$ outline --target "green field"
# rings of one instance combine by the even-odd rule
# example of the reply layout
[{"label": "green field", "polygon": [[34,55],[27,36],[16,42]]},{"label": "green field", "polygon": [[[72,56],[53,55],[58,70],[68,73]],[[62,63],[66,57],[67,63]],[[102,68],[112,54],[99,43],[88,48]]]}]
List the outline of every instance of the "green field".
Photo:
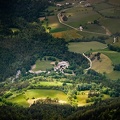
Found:
[{"label": "green field", "polygon": [[[99,50],[95,52],[99,52],[102,53],[109,57],[112,62],[112,64],[120,64],[120,53],[118,52],[112,51],[105,49],[107,50]],[[106,74],[107,77],[114,80],[120,78],[120,71],[114,71],[112,70],[111,72]],[[108,63],[107,61],[106,63]],[[112,67],[112,66],[111,65],[111,67]]]},{"label": "green field", "polygon": [[[88,92],[90,91],[82,91],[78,93],[80,94],[78,96],[77,94],[78,105],[81,106],[87,105],[86,101],[88,97]],[[88,102],[88,104],[89,104],[89,103]]]},{"label": "green field", "polygon": [[113,33],[120,32],[120,26],[119,28],[120,23],[120,20],[119,19],[115,19],[103,18],[105,19],[100,19],[100,23],[107,28]]},{"label": "green field", "polygon": [[48,19],[48,27],[50,27],[51,28],[50,33],[58,32],[63,31],[71,29],[59,23],[57,16],[49,16]]},{"label": "green field", "polygon": [[81,53],[86,52],[92,50],[102,49],[106,47],[106,44],[105,44],[98,42],[92,41],[94,42],[77,42],[69,43],[69,47],[68,45],[69,51],[70,51],[78,53]]},{"label": "green field", "polygon": [[53,99],[54,98],[58,98],[60,100],[66,101],[67,103],[67,95],[64,93],[60,91],[56,90],[51,90],[37,89],[31,89],[24,92],[24,93],[8,100],[8,101],[19,104],[20,105],[27,107],[29,106],[29,104],[27,100],[30,100],[34,98],[34,99],[41,98],[45,98],[49,97]]},{"label": "green field", "polygon": [[92,8],[87,8],[75,7],[72,9],[68,9],[65,13],[66,16],[71,16],[67,18],[69,19],[64,23],[66,23],[74,27],[78,27],[77,28],[81,25],[80,24],[84,25],[88,25],[87,24],[90,20],[91,22],[95,20],[96,19],[100,18],[100,15],[92,10]]},{"label": "green field", "polygon": [[120,0],[109,0],[108,2],[115,5],[119,6],[120,4]]},{"label": "green field", "polygon": [[47,60],[46,61],[44,60],[37,60],[35,64],[35,68],[31,70],[36,71],[40,70],[45,71],[47,69],[53,68],[53,67],[50,63],[52,62]]},{"label": "green field", "polygon": [[[86,103],[86,101],[88,98],[88,92],[90,91],[85,90],[87,91],[80,91],[79,94],[78,96],[77,94],[78,106],[90,105],[92,103],[90,102],[91,103]],[[104,100],[110,98],[110,96],[105,94],[103,94],[102,100]]]},{"label": "green field", "polygon": [[115,43],[113,43],[114,39],[114,37],[110,37],[110,38],[106,40],[107,45],[108,44],[112,44],[111,45],[120,47],[120,37],[117,37],[117,39]]},{"label": "green field", "polygon": [[106,55],[111,59],[113,64],[120,64],[120,53],[118,52],[106,50],[101,50],[103,51],[98,50],[100,51],[97,51]]},{"label": "green field", "polygon": [[38,84],[42,86],[62,86],[63,83],[61,82],[56,81],[52,82],[50,82],[40,81],[40,82],[35,85],[37,85]]},{"label": "green field", "polygon": [[113,6],[104,2],[100,2],[102,3],[96,4],[95,3],[94,8],[98,11],[108,9],[113,7]]},{"label": "green field", "polygon": [[[108,74],[112,72],[113,70],[112,62],[110,58],[104,54],[101,54],[100,56],[100,60],[95,59],[95,60],[92,61],[92,69],[93,69],[98,72],[100,73],[104,73]],[[93,52],[92,54],[94,54]]]},{"label": "green field", "polygon": [[109,8],[109,9],[98,11],[104,15],[109,17],[110,16],[116,17],[120,17],[120,8],[118,9],[113,8]]}]

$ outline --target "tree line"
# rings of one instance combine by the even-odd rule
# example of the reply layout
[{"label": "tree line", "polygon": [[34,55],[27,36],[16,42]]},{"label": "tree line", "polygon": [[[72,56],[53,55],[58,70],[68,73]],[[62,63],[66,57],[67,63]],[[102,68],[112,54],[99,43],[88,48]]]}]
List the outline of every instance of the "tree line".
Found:
[{"label": "tree line", "polygon": [[51,104],[44,104],[40,102],[35,103],[31,106],[28,108],[24,108],[20,106],[14,105],[4,105],[0,106],[0,120],[4,120],[9,118],[9,120],[22,120],[20,119],[29,120],[36,120],[34,119],[41,120],[48,120],[46,119],[53,120],[78,120],[83,119],[94,120],[92,119],[103,120],[110,119],[114,120],[118,120],[120,116],[119,114],[120,110],[120,104],[119,100],[120,98],[118,98],[114,99],[104,100],[98,103],[96,103],[90,106],[80,107],[78,107],[76,108],[66,104],[67,105]]}]

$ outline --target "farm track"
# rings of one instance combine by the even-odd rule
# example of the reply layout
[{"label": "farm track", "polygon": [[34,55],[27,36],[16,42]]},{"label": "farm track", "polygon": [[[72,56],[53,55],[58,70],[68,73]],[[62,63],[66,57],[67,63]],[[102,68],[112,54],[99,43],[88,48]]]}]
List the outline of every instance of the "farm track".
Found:
[{"label": "farm track", "polygon": [[90,67],[84,70],[86,70],[87,71],[92,68],[92,62],[90,58],[88,57],[83,53],[83,56],[88,59],[88,60],[90,63]]}]

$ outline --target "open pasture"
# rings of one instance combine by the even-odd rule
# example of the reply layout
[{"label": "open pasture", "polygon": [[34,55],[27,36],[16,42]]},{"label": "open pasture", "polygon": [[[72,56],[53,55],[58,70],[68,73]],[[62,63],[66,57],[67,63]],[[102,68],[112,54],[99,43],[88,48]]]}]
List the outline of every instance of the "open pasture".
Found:
[{"label": "open pasture", "polygon": [[[95,52],[99,52],[107,56],[107,57],[109,57],[109,58],[112,62],[111,65],[109,66],[111,69],[109,71],[111,71],[111,72],[105,72],[106,73],[106,75],[109,78],[114,80],[114,79],[117,79],[120,78],[120,71],[114,71],[112,70],[113,66],[112,66],[113,64],[115,65],[115,64],[120,64],[120,53],[119,52],[111,51],[110,50],[99,50]],[[108,64],[110,61],[106,61],[106,63],[103,63],[102,67],[105,64]],[[97,67],[97,66],[96,66]],[[100,68],[99,69],[100,69]],[[111,70],[112,70],[112,71]]]},{"label": "open pasture", "polygon": [[106,47],[106,44],[105,44],[98,42],[95,41],[91,42],[77,42],[69,43],[68,48],[69,48],[69,52],[70,51],[78,53],[81,53],[86,52],[92,50],[102,49]]},{"label": "open pasture", "polygon": [[110,38],[106,40],[107,45],[108,44],[112,44],[113,46],[117,46],[120,47],[120,37],[118,37],[116,42],[114,43],[113,44],[114,39],[114,37],[110,37]]},{"label": "open pasture", "polygon": [[38,86],[36,85],[47,86],[62,86],[63,83],[61,82],[56,81],[55,83],[55,81],[51,82],[39,81],[41,82],[38,82],[34,85]]},{"label": "open pasture", "polygon": [[115,80],[120,79],[120,71],[113,71],[110,73],[105,75],[107,76],[107,77],[113,80]]},{"label": "open pasture", "polygon": [[77,94],[78,106],[82,106],[87,105],[86,101],[88,98],[88,92],[90,91],[81,91],[81,93],[80,91],[78,96]]},{"label": "open pasture", "polygon": [[67,103],[67,95],[64,93],[60,91],[56,90],[51,90],[37,89],[31,89],[24,92],[24,93],[8,100],[9,101],[15,103],[16,103],[22,106],[27,107],[29,106],[28,100],[30,100],[34,98],[35,99],[40,98],[41,99],[49,97],[53,99],[56,98],[60,99],[58,100],[66,101]]},{"label": "open pasture", "polygon": [[108,56],[111,60],[113,64],[120,64],[120,53],[118,52],[106,50],[102,50],[104,51],[97,51],[104,54]]},{"label": "open pasture", "polygon": [[51,61],[45,60],[47,61],[43,60],[37,60],[34,66],[36,67],[32,67],[34,68],[31,70],[36,71],[40,70],[45,71],[47,69],[49,69],[53,67],[51,63],[50,65]]},{"label": "open pasture", "polygon": [[58,32],[63,31],[71,29],[59,23],[57,16],[49,16],[48,19],[48,27],[52,28],[50,29],[50,33]]},{"label": "open pasture", "polygon": [[108,2],[114,5],[115,5],[119,6],[120,4],[120,0],[108,0]]},{"label": "open pasture", "polygon": [[120,8],[110,8],[108,9],[107,9],[99,11],[101,13],[105,16],[109,16],[108,17],[110,16],[113,17],[120,17]]},{"label": "open pasture", "polygon": [[102,2],[101,3],[93,5],[95,10],[100,11],[101,10],[108,9],[113,7],[114,6],[107,3],[103,2]]},{"label": "open pasture", "polygon": [[[113,70],[112,62],[110,58],[103,54],[100,55],[100,60],[95,59],[95,60],[92,61],[92,69],[93,69],[98,72],[101,73],[111,73]],[[94,54],[94,53],[93,52],[93,54]]]},{"label": "open pasture", "polygon": [[110,30],[110,32],[114,33],[119,32],[120,32],[120,26],[119,28],[120,22],[120,20],[119,19],[115,19],[103,18],[105,19],[100,19],[100,23],[104,26]]},{"label": "open pasture", "polygon": [[92,8],[82,8],[76,7],[71,10],[70,8],[70,10],[68,9],[65,13],[66,16],[68,16],[68,20],[64,23],[66,23],[74,27],[79,27],[81,25],[85,25],[89,22],[92,22],[100,17],[100,15],[92,10]]}]

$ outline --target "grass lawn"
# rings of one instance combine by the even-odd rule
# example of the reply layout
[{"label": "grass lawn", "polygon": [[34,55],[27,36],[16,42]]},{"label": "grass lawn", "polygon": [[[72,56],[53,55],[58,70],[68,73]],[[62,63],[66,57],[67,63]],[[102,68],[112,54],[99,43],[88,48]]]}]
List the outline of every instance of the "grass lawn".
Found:
[{"label": "grass lawn", "polygon": [[67,103],[67,95],[64,93],[60,91],[56,90],[52,90],[38,89],[32,89],[28,90],[23,94],[17,96],[8,100],[9,101],[15,103],[16,103],[25,107],[28,107],[29,105],[28,100],[27,102],[28,97],[30,101],[33,97],[36,98],[45,98],[49,97],[53,99],[54,98],[58,98],[60,100],[66,101]]},{"label": "grass lawn", "polygon": [[69,43],[68,48],[69,48],[69,52],[70,51],[78,53],[81,53],[89,51],[92,49],[93,50],[101,49],[106,47],[106,44],[105,44],[98,42],[94,41],[92,42],[77,42]]},{"label": "grass lawn", "polygon": [[31,70],[36,71],[40,70],[45,71],[47,69],[49,69],[53,67],[50,63],[52,62],[47,60],[46,61],[42,60],[37,60],[35,66],[35,68]]}]

